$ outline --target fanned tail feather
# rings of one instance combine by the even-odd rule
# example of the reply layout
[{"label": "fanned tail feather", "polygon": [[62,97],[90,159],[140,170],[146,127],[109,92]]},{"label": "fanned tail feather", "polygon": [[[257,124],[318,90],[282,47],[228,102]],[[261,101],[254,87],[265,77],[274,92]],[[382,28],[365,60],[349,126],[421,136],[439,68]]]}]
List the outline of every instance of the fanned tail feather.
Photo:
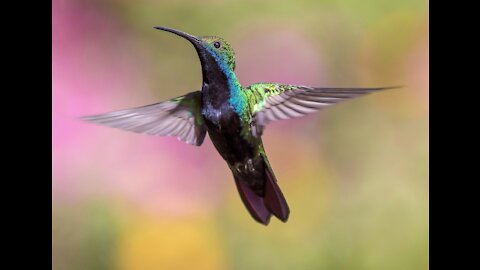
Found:
[{"label": "fanned tail feather", "polygon": [[242,180],[236,178],[235,176],[235,181],[241,198],[245,206],[253,218],[257,221],[265,225],[268,225],[271,215],[270,211],[266,207],[264,203],[264,198],[258,195]]},{"label": "fanned tail feather", "polygon": [[264,201],[265,205],[270,211],[274,215],[279,219],[285,223],[288,219],[290,211],[287,203],[277,183],[274,175],[270,168],[266,166],[265,173],[265,194]]},{"label": "fanned tail feather", "polygon": [[275,177],[270,167],[263,157],[263,166],[264,171],[263,176],[263,192],[254,191],[248,183],[245,175],[241,176],[234,172],[235,182],[241,198],[245,206],[253,218],[257,221],[265,225],[268,225],[272,214],[283,222],[288,220],[290,210],[286,201],[278,185]]}]

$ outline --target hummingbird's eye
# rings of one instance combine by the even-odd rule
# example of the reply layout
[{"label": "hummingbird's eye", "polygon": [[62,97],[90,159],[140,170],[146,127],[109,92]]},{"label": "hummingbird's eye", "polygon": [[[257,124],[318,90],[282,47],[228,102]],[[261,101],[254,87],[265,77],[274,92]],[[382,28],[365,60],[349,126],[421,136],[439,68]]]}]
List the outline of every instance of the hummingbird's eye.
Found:
[{"label": "hummingbird's eye", "polygon": [[216,41],[217,42],[213,42],[215,43],[213,44],[215,48],[218,48],[216,49],[220,48],[221,45],[220,42]]}]

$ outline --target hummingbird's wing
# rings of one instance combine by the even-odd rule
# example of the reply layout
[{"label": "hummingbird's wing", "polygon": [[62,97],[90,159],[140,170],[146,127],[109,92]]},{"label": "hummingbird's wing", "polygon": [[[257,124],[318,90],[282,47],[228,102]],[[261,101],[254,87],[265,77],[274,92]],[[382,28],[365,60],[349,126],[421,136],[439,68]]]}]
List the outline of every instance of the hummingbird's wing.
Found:
[{"label": "hummingbird's wing", "polygon": [[102,114],[82,117],[83,120],[97,124],[150,135],[167,136],[174,136],[187,143],[198,146],[202,144],[206,134],[206,129],[203,118],[201,114],[201,91],[196,91],[173,99],[150,105]]},{"label": "hummingbird's wing", "polygon": [[388,89],[390,88],[317,88],[305,86],[286,85],[271,83],[259,83],[248,86],[245,90],[253,117],[254,123],[252,131],[254,136],[258,136],[262,134],[264,127],[271,121],[289,119],[299,117],[309,113],[314,112],[342,101],[380,90]]}]

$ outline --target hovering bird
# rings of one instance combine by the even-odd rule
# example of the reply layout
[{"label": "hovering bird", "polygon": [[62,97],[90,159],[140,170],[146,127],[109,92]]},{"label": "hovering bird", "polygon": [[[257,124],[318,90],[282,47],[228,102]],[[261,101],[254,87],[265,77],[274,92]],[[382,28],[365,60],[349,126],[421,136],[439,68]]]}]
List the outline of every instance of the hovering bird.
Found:
[{"label": "hovering bird", "polygon": [[272,121],[299,117],[345,100],[387,88],[322,88],[274,83],[256,83],[245,87],[240,84],[235,74],[235,56],[231,45],[222,38],[214,36],[195,36],[167,27],[159,26],[154,28],[172,33],[184,38],[192,43],[198,54],[201,63],[203,80],[201,91],[196,91],[165,101],[145,106],[85,117],[83,119],[93,123],[145,134],[163,136],[174,136],[190,145],[201,146],[207,133],[214,145],[231,170],[242,201],[253,218],[264,225],[268,224],[272,215],[286,223],[290,210],[279,186],[264,149],[261,137],[265,126]]}]

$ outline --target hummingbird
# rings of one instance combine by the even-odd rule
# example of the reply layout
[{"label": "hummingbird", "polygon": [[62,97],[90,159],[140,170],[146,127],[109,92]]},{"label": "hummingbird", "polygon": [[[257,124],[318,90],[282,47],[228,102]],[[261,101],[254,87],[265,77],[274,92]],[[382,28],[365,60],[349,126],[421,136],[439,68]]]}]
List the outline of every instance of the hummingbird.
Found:
[{"label": "hummingbird", "polygon": [[225,39],[215,36],[196,36],[168,27],[156,26],[155,29],[172,33],[189,41],[196,50],[201,63],[203,83],[201,89],[172,99],[145,106],[82,117],[83,120],[97,124],[144,134],[162,136],[173,136],[188,144],[201,146],[207,133],[216,149],[231,170],[240,197],[253,219],[262,224],[268,225],[272,215],[284,222],[288,220],[290,212],[287,202],[278,184],[262,143],[262,133],[269,122],[300,117],[346,100],[393,87],[371,88],[324,88],[274,83],[256,83],[249,86],[242,86],[235,73],[235,57],[233,48]]}]

